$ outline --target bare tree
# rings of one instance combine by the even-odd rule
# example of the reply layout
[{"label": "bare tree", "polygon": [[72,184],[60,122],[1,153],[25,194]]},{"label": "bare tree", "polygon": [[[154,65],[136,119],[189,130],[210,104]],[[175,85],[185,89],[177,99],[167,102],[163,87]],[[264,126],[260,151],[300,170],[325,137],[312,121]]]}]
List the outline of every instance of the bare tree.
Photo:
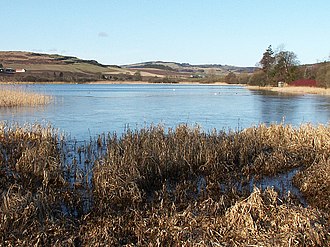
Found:
[{"label": "bare tree", "polygon": [[291,51],[281,51],[275,55],[275,76],[276,74],[278,80],[282,80],[287,81],[294,80],[294,78],[296,70],[296,66],[300,64],[295,53]]}]

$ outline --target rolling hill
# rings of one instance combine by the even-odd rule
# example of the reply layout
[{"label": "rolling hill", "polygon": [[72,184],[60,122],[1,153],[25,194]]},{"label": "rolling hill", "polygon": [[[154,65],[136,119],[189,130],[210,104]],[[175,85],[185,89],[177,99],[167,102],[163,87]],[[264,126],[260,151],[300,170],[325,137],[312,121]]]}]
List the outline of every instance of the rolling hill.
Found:
[{"label": "rolling hill", "polygon": [[194,78],[204,78],[211,75],[220,76],[224,76],[230,72],[239,73],[252,73],[256,67],[238,67],[234,66],[213,64],[207,65],[193,65],[186,63],[155,61],[118,66],[116,65],[105,65],[93,60],[85,60],[71,56],[66,56],[55,54],[47,54],[31,52],[17,51],[0,51],[0,63],[5,68],[11,68],[18,71],[21,70],[27,71],[24,73],[0,73],[0,81],[21,81],[44,82],[64,81],[67,82],[83,82],[105,80],[121,81],[130,80],[144,80],[148,81],[152,80],[156,81],[171,78],[177,80],[186,80]]},{"label": "rolling hill", "polygon": [[226,65],[215,64],[193,65],[186,63],[167,62],[159,61],[150,61],[152,62],[136,63],[137,64],[124,65],[121,67],[130,68],[156,68],[160,69],[176,71],[181,72],[187,72],[191,73],[195,72],[197,73],[206,72],[213,69],[219,72],[220,73],[226,74],[231,71],[232,72],[240,73],[244,72],[251,73],[257,68],[253,67],[242,67]]}]

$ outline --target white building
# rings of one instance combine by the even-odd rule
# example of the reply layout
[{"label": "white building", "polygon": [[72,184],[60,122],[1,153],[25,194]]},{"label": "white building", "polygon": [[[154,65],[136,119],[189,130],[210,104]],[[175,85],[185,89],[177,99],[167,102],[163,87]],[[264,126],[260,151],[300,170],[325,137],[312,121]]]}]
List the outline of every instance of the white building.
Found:
[{"label": "white building", "polygon": [[16,69],[16,73],[25,73],[27,71],[24,69]]}]

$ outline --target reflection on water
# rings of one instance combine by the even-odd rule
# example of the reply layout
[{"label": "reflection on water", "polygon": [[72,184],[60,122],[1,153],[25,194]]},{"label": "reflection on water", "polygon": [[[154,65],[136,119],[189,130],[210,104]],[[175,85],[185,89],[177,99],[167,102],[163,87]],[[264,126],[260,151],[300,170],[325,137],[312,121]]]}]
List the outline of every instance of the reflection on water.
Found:
[{"label": "reflection on water", "polygon": [[299,125],[302,123],[315,123],[313,124],[321,123],[325,124],[329,123],[330,117],[330,98],[325,96],[309,95],[291,95],[264,91],[266,92],[255,92],[258,96],[257,98],[260,102],[261,122],[268,124],[271,123],[281,123],[279,122],[289,123],[295,125]]},{"label": "reflection on water", "polygon": [[66,132],[79,139],[87,139],[102,132],[115,132],[122,133],[128,125],[131,128],[139,128],[152,124],[162,124],[166,127],[173,127],[183,123],[191,125],[199,124],[206,130],[215,129],[239,129],[262,123],[280,123],[284,120],[288,124],[299,125],[307,122],[328,124],[330,117],[330,97],[325,97],[312,95],[296,96],[283,95],[261,91],[250,91],[240,86],[196,85],[160,85],[27,85],[24,89],[48,94],[54,96],[54,103],[42,107],[0,108],[0,120],[19,123],[40,121],[52,123],[54,127]]}]

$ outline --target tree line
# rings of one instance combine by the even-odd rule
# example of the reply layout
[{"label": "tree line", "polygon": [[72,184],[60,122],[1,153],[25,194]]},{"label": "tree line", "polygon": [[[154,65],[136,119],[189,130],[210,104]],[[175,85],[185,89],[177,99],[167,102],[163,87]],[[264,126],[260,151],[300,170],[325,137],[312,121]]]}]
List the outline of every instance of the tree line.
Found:
[{"label": "tree line", "polygon": [[306,65],[301,65],[295,53],[291,51],[287,51],[283,49],[273,50],[270,44],[263,54],[258,64],[258,69],[253,73],[249,75],[245,74],[236,74],[232,72],[228,73],[224,80],[229,83],[238,83],[262,86],[277,86],[279,81],[281,82],[289,84],[295,81],[315,81],[317,87],[321,87],[330,88],[330,61],[325,61],[321,63]]}]

